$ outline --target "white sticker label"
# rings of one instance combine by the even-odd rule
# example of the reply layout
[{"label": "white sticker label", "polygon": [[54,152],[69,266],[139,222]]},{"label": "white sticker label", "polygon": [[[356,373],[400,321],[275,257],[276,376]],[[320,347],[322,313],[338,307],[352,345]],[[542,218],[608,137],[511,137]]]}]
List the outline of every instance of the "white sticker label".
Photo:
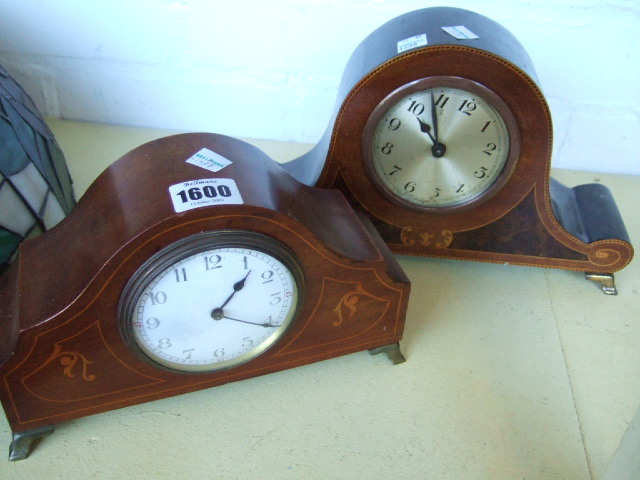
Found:
[{"label": "white sticker label", "polygon": [[186,162],[195,165],[213,172],[217,172],[233,163],[231,161],[221,155],[206,148],[202,148],[201,150],[186,160]]},{"label": "white sticker label", "polygon": [[176,213],[180,213],[186,211],[197,208],[218,205],[238,205],[244,203],[234,179],[219,179],[206,179],[194,180],[173,185],[169,187],[170,196]]},{"label": "white sticker label", "polygon": [[397,42],[397,47],[398,53],[402,53],[411,49],[427,45],[427,38],[426,34],[420,34],[422,35],[417,35]]},{"label": "white sticker label", "polygon": [[453,26],[449,27],[442,27],[443,30],[455,38],[459,40],[474,39],[478,39],[479,37],[467,28],[464,26]]}]

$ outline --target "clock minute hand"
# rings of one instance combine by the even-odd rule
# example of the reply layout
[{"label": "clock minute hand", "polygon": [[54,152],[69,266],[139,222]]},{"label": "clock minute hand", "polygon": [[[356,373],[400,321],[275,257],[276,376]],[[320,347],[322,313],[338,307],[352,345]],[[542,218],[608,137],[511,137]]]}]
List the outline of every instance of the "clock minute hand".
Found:
[{"label": "clock minute hand", "polygon": [[436,102],[432,91],[431,96],[431,111],[433,127],[433,134],[435,138],[432,137],[434,144],[432,148],[432,153],[435,158],[440,158],[444,156],[446,152],[446,146],[439,142],[438,118],[436,106]]},{"label": "clock minute hand", "polygon": [[266,328],[271,327],[275,327],[280,326],[269,322],[260,323],[243,320],[231,317],[224,315],[223,318],[234,321],[252,325],[264,327]]},{"label": "clock minute hand", "polygon": [[435,136],[434,145],[436,145],[439,143],[438,126],[438,118],[436,108],[435,98],[434,97],[432,92],[431,94],[431,111],[433,127],[434,135]]}]

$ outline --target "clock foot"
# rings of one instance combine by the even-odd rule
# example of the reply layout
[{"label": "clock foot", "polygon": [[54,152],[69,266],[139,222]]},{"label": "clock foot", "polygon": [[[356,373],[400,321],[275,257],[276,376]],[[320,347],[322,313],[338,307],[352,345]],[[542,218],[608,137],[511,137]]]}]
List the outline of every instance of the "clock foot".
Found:
[{"label": "clock foot", "polygon": [[33,442],[53,433],[54,429],[54,424],[45,426],[22,432],[17,432],[13,434],[13,440],[10,446],[9,459],[11,461],[16,461],[26,459],[30,453]]},{"label": "clock foot", "polygon": [[395,365],[406,362],[406,360],[403,354],[401,353],[399,343],[392,344],[376,348],[369,350],[370,355],[377,355],[381,353],[386,353],[390,361]]},{"label": "clock foot", "polygon": [[615,286],[614,278],[614,274],[598,273],[592,273],[586,272],[585,275],[586,279],[596,282],[600,282],[602,290],[605,294],[610,295],[617,295],[617,290]]}]

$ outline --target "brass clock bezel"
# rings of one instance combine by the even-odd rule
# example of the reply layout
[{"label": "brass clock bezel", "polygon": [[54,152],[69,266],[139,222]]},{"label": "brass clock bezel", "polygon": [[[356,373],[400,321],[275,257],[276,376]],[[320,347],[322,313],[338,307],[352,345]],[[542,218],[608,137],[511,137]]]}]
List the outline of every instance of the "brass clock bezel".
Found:
[{"label": "brass clock bezel", "polygon": [[[292,251],[278,240],[257,232],[246,230],[218,230],[202,232],[185,237],[168,245],[147,259],[133,274],[123,289],[117,309],[119,322],[120,333],[127,346],[137,357],[159,369],[181,374],[210,374],[236,368],[260,356],[280,341],[296,320],[304,302],[304,274],[300,262]],[[141,294],[156,276],[177,262],[193,255],[217,248],[247,248],[265,253],[281,262],[290,273],[293,279],[295,291],[295,304],[288,315],[284,326],[275,331],[269,338],[254,348],[236,357],[217,363],[191,366],[170,362],[162,363],[149,356],[135,338],[132,324]]]},{"label": "brass clock bezel", "polygon": [[[521,146],[519,125],[513,112],[502,98],[491,89],[475,81],[465,78],[453,76],[432,76],[410,82],[394,90],[378,103],[367,120],[363,133],[361,147],[365,170],[370,180],[375,187],[384,197],[395,205],[410,210],[426,213],[432,213],[445,215],[472,209],[488,201],[506,185],[517,165]],[[389,188],[376,172],[373,155],[373,137],[380,121],[387,114],[388,110],[405,98],[413,93],[439,87],[460,89],[480,98],[497,111],[506,125],[509,141],[509,152],[501,171],[491,184],[484,189],[463,202],[458,204],[438,206],[427,206],[412,202],[400,197]]]}]

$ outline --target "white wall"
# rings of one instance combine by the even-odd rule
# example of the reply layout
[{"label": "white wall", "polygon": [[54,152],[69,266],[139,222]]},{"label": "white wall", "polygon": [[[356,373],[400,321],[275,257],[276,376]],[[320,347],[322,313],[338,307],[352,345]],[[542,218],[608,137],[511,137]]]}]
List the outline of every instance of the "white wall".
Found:
[{"label": "white wall", "polygon": [[76,120],[219,133],[235,136],[315,143],[327,125],[344,65],[357,44],[381,24],[405,12],[430,6],[447,5],[470,9],[495,19],[517,36],[531,55],[552,110],[555,133],[554,167],[640,174],[640,0],[461,0],[457,1],[401,0],[235,0],[0,0],[0,62],[27,90],[45,115]]}]

